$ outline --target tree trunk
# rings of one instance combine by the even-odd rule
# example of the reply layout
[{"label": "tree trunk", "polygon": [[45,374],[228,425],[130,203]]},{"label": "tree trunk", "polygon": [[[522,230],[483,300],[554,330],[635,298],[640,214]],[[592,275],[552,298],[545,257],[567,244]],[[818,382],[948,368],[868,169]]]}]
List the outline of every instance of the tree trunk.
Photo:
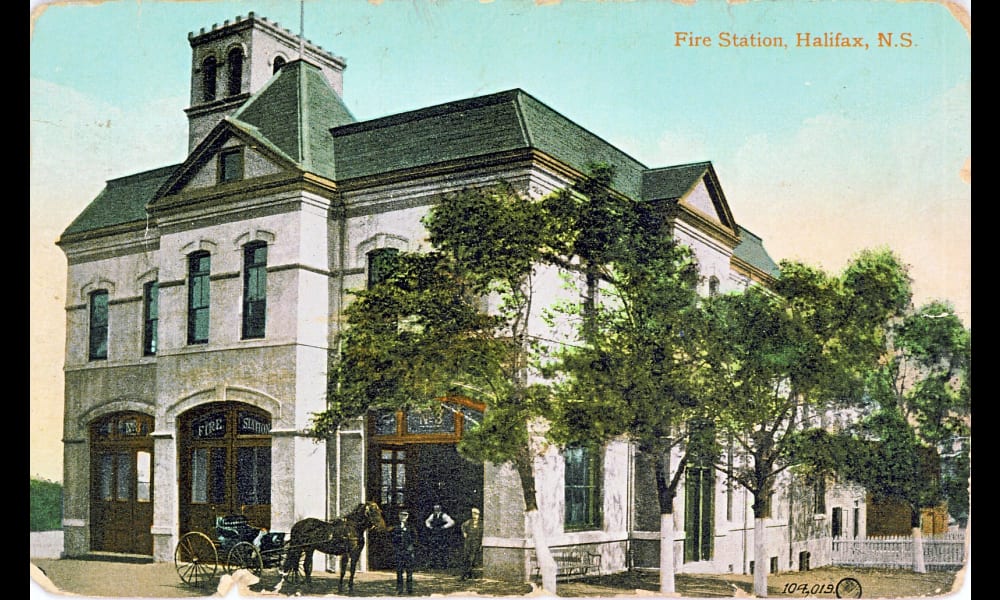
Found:
[{"label": "tree trunk", "polygon": [[665,594],[675,594],[675,584],[674,559],[674,521],[672,513],[662,513],[660,519],[660,593]]},{"label": "tree trunk", "polygon": [[538,509],[534,476],[530,450],[525,449],[515,460],[515,467],[520,478],[525,504],[525,516],[529,530],[534,541],[536,561],[541,575],[543,590],[555,596],[556,590],[556,576],[557,566],[548,545],[541,513]]},{"label": "tree trunk", "polygon": [[919,509],[915,509],[911,515],[911,519],[913,547],[913,569],[915,573],[926,573],[926,568],[924,560],[923,541],[922,536],[921,519],[922,515]]},{"label": "tree trunk", "polygon": [[755,515],[754,528],[754,595],[758,597],[767,597],[767,569],[768,571],[764,518]]}]

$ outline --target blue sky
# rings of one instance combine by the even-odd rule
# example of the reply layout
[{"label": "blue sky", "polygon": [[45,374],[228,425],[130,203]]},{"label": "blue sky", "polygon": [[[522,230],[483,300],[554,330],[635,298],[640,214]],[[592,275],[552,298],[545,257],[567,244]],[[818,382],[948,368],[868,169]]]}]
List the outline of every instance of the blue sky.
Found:
[{"label": "blue sky", "polygon": [[[306,37],[347,60],[343,100],[359,120],[518,87],[652,167],[711,159],[737,221],[761,236],[774,259],[797,259],[838,271],[860,249],[888,245],[910,264],[919,303],[936,297],[952,301],[967,324],[971,324],[971,35],[942,3],[863,0],[806,0],[670,2],[666,0],[530,2],[307,0],[304,5]],[[288,0],[192,1],[123,1],[51,5],[34,13],[30,49],[32,298],[33,356],[46,357],[32,363],[32,415],[40,424],[61,409],[65,259],[53,242],[110,178],[182,161],[185,157],[191,57],[187,33],[253,11],[298,32],[300,3]],[[793,47],[798,32],[837,32],[866,38],[870,49]],[[783,36],[789,48],[717,48],[719,32]],[[911,33],[911,48],[877,48],[877,32]],[[714,37],[712,48],[675,46],[677,30]],[[51,457],[43,461],[39,450],[38,469],[61,480]]]}]

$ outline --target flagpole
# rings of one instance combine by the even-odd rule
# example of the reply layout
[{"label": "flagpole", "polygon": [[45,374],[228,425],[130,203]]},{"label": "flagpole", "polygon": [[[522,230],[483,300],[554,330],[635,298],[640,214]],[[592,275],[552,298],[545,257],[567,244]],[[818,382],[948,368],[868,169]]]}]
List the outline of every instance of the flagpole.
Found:
[{"label": "flagpole", "polygon": [[304,58],[304,0],[300,0],[300,23],[299,46],[299,58],[300,60]]}]

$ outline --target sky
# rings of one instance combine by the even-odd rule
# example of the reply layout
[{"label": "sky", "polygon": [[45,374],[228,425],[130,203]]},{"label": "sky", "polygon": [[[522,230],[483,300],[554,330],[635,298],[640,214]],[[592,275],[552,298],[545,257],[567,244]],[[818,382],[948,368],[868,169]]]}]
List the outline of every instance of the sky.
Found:
[{"label": "sky", "polygon": [[[358,121],[518,87],[651,167],[711,160],[736,221],[760,236],[774,260],[799,260],[837,273],[862,249],[889,246],[910,268],[917,305],[937,299],[949,301],[971,328],[971,4],[960,2],[854,0],[653,0],[615,1],[305,0],[304,36],[347,61],[343,99]],[[62,481],[61,433],[67,260],[54,241],[110,179],[183,161],[186,156],[191,54],[187,34],[252,11],[298,33],[300,3],[287,0],[121,1],[31,4],[30,21],[30,468],[32,475]],[[800,35],[858,38],[869,47],[797,47]],[[785,47],[724,47],[725,38],[748,37],[784,39]],[[893,33],[894,46],[878,47],[879,33]],[[712,45],[686,43],[707,38]]]}]

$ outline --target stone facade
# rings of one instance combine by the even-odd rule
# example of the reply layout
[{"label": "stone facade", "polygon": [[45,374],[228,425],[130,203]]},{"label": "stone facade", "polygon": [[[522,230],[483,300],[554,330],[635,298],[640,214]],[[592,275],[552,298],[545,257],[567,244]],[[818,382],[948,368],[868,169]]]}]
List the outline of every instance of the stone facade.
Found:
[{"label": "stone facade", "polygon": [[[303,42],[276,24],[252,15],[189,36],[192,58],[189,155],[181,164],[114,180],[66,230],[59,242],[68,259],[65,413],[65,549],[70,557],[100,550],[91,536],[119,517],[102,508],[116,493],[138,512],[150,505],[152,544],[148,551],[156,560],[170,561],[180,535],[227,511],[254,511],[274,531],[288,531],[299,518],[342,515],[370,496],[380,474],[371,469],[371,424],[362,419],[323,443],[308,436],[311,414],[324,409],[327,374],[353,290],[366,286],[369,253],[386,248],[417,252],[428,247],[421,219],[442,194],[506,181],[521,193],[537,198],[574,183],[590,158],[616,165],[618,192],[672,204],[671,230],[697,255],[707,295],[768,282],[776,271],[759,238],[736,224],[710,162],[650,170],[518,89],[356,124],[341,102],[344,61],[312,44]],[[601,555],[604,573],[657,565],[658,510],[644,463],[630,444],[608,443],[599,458],[600,519],[588,527],[566,527],[565,455],[549,446],[536,459],[537,494],[545,531],[553,547],[579,547]],[[520,482],[509,465],[483,465],[484,568],[489,576],[523,579],[531,575],[532,539],[524,521]],[[748,494],[716,477],[714,485],[713,552],[702,560],[685,561],[684,488],[679,492],[675,517],[677,571],[748,572],[753,525]],[[795,567],[794,554],[808,551],[821,562],[826,515],[810,515],[792,536],[795,496],[780,490],[769,526],[769,552],[783,569]],[[261,335],[246,335],[251,269],[247,252],[266,247],[266,308]],[[97,425],[110,415],[153,417],[152,432],[106,432]],[[213,410],[267,424],[245,430],[220,415],[218,428],[199,429],[197,415]],[[192,337],[197,289],[207,289],[205,339]],[[107,330],[94,329],[94,291],[108,293]],[[150,283],[158,284],[155,351],[149,351]],[[227,95],[231,50],[241,54],[240,88]],[[206,101],[205,58],[215,58],[216,97]],[[554,272],[541,292],[545,303],[566,293]],[[195,283],[193,257],[209,257],[207,282]],[[96,358],[88,351],[94,335],[106,335],[107,355]],[[569,335],[538,320],[531,324],[534,334]],[[858,495],[852,492],[835,500],[853,508]],[[149,499],[129,488],[150,485]],[[430,131],[436,135],[433,147],[421,141]],[[140,465],[151,459],[150,474]]]}]

